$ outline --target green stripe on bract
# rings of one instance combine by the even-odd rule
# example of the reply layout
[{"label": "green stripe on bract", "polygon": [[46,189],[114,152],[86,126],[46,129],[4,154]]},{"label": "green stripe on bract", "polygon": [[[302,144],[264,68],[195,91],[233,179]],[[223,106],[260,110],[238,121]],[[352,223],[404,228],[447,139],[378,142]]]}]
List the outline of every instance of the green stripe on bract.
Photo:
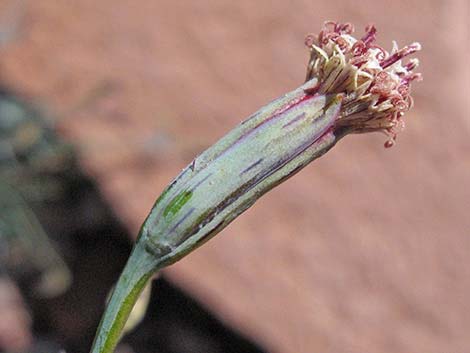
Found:
[{"label": "green stripe on bract", "polygon": [[165,209],[163,213],[164,217],[166,217],[170,215],[173,216],[178,213],[178,212],[191,198],[193,193],[190,191],[183,191],[175,197]]}]

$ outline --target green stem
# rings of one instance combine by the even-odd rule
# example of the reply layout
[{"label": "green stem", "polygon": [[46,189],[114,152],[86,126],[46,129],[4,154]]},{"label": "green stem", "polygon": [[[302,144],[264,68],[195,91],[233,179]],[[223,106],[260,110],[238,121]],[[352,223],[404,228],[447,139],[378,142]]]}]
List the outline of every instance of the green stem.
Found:
[{"label": "green stem", "polygon": [[113,292],[99,326],[91,349],[91,353],[112,353],[118,342],[127,319],[135,303],[151,276],[158,270],[157,261],[154,256],[148,253],[142,245],[136,244],[121,274]]}]

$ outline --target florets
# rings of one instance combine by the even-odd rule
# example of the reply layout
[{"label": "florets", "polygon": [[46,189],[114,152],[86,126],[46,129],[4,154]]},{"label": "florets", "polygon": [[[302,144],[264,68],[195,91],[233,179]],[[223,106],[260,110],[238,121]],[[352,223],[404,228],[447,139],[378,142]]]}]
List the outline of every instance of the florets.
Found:
[{"label": "florets", "polygon": [[338,128],[345,127],[354,133],[360,133],[374,131],[383,131],[389,138],[385,144],[385,148],[393,146],[397,133],[403,129],[404,125],[403,114],[413,106],[413,100],[410,94],[410,85],[412,81],[421,79],[421,74],[412,72],[419,64],[418,59],[411,59],[406,64],[402,63],[403,58],[420,50],[422,46],[418,43],[414,43],[399,49],[395,41],[390,53],[375,43],[376,29],[373,25],[367,26],[365,35],[359,39],[352,36],[354,29],[350,23],[342,24],[327,21],[318,36],[312,35],[307,36],[305,43],[311,53],[308,65],[306,80],[316,79],[318,83],[314,87],[310,93],[326,94],[331,93],[344,94],[342,110],[336,124]]}]

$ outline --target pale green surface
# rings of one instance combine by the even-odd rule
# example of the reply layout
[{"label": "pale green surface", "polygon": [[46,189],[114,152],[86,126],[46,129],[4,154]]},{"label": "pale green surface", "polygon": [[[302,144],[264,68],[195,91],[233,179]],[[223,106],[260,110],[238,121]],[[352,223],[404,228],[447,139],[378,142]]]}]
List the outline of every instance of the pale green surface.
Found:
[{"label": "pale green surface", "polygon": [[157,269],[154,257],[144,250],[140,244],[136,244],[112,294],[100,323],[91,351],[92,352],[112,352],[119,341],[122,331],[133,307],[139,296],[152,274]]},{"label": "pale green surface", "polygon": [[304,95],[304,85],[267,105],[234,129],[198,157],[170,184],[157,201],[143,225],[135,247],[116,286],[101,323],[91,353],[113,352],[125,323],[135,302],[150,276],[163,267],[175,262],[214,236],[265,193],[329,150],[340,139],[331,131],[341,106],[341,97],[318,95],[297,103]]}]

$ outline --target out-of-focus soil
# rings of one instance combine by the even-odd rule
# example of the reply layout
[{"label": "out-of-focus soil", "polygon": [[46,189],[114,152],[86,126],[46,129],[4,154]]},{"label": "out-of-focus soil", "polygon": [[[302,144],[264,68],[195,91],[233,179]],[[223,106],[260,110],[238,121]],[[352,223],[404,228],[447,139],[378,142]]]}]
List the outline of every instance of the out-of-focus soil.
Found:
[{"label": "out-of-focus soil", "polygon": [[468,6],[466,1],[343,1],[339,2],[291,1],[139,1],[105,0],[59,1],[25,1],[17,37],[1,50],[1,79],[10,86],[58,110],[60,131],[80,147],[82,164],[98,179],[103,191],[134,235],[160,191],[193,157],[238,122],[270,100],[299,85],[303,81],[307,51],[302,47],[305,33],[318,31],[324,20],[352,21],[360,32],[369,21],[377,23],[380,44],[386,45],[396,38],[400,45],[419,40],[425,48],[420,56],[424,81],[414,86],[415,108],[407,114],[407,130],[399,136],[398,145],[389,150],[382,149],[383,135],[351,136],[310,167],[263,198],[249,211],[207,245],[167,270],[167,274],[227,321],[274,352],[452,352],[469,350],[468,331],[470,324],[470,216],[470,164],[468,160],[470,123],[464,103],[469,91]]}]

